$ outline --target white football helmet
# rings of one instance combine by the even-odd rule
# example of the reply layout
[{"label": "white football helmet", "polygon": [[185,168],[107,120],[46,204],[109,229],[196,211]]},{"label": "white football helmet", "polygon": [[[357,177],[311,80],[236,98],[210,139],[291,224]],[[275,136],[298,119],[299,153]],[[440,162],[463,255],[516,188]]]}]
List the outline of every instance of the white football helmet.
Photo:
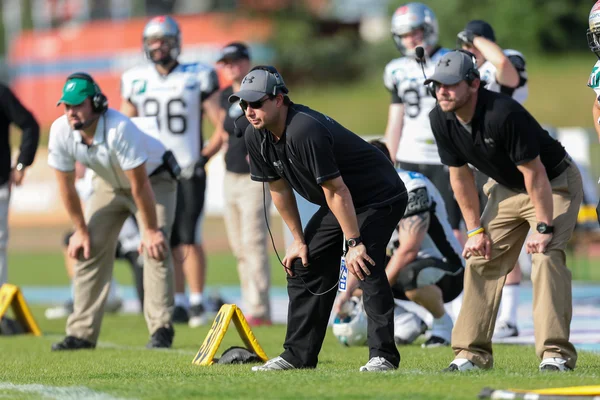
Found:
[{"label": "white football helmet", "polygon": [[394,311],[394,336],[396,344],[401,345],[406,345],[411,344],[422,334],[427,330],[427,325],[421,318],[414,313],[408,311],[402,307],[396,304]]},{"label": "white football helmet", "polygon": [[408,3],[398,8],[393,15],[391,23],[391,30],[393,39],[397,47],[401,53],[407,56],[415,56],[415,49],[408,50],[402,43],[401,36],[407,34],[416,29],[423,29],[423,41],[422,45],[427,48],[432,48],[436,46],[438,42],[438,21],[433,11],[427,6],[421,3],[414,2]]},{"label": "white football helmet", "polygon": [[590,12],[588,20],[589,24],[589,28],[587,31],[587,39],[590,50],[594,52],[600,60],[600,0],[595,3]]},{"label": "white football helmet", "polygon": [[[160,64],[167,64],[171,61],[177,59],[181,51],[181,31],[176,21],[171,16],[158,16],[151,19],[146,25],[143,32],[143,46],[146,57],[152,62]],[[149,40],[160,38],[168,43],[169,49],[168,55],[158,60],[153,60],[151,56],[152,50],[149,45]]]},{"label": "white football helmet", "polygon": [[336,314],[333,325],[333,333],[340,343],[346,346],[364,346],[367,342],[367,317],[361,299],[357,297],[352,297],[349,301],[344,304],[342,308],[345,314]]}]

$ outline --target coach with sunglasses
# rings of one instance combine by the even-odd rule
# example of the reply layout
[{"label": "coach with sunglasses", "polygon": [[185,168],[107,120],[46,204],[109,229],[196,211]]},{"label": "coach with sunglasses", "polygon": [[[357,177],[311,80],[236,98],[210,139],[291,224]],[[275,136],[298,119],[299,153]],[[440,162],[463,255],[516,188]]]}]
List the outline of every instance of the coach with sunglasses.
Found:
[{"label": "coach with sunglasses", "polygon": [[[467,259],[465,275],[463,304],[453,331],[452,344],[456,357],[446,371],[459,371],[493,368],[492,335],[506,276],[514,266],[523,244],[532,256],[533,309],[537,356],[542,360],[539,366],[540,371],[566,371],[575,368],[577,353],[569,339],[572,310],[571,274],[565,263],[565,248],[575,226],[583,194],[580,173],[560,143],[552,138],[518,102],[508,96],[483,89],[473,55],[461,50],[448,53],[436,64],[435,72],[425,83],[434,83],[438,104],[428,115],[442,162],[449,167],[451,185],[468,229],[468,238],[462,255]],[[469,163],[491,178],[482,189],[489,199],[481,215],[474,176]],[[530,228],[537,231],[526,238]]]},{"label": "coach with sunglasses", "polygon": [[[368,319],[368,337],[370,359],[360,371],[383,371],[398,368],[400,357],[394,342],[393,317],[394,302],[392,292],[385,274],[385,249],[393,231],[404,211],[407,201],[406,191],[393,166],[384,154],[329,117],[302,105],[291,103],[285,83],[275,68],[260,66],[250,71],[243,79],[239,90],[228,99],[232,103],[238,101],[250,124],[244,133],[249,154],[251,179],[268,183],[273,202],[292,233],[295,242],[287,249],[283,262],[287,275],[289,302],[287,331],[283,354],[254,369],[256,371],[281,370],[299,368],[315,368],[338,287],[341,259],[346,248],[345,260],[348,270],[359,278]],[[302,231],[299,214],[292,189],[320,208]]]}]

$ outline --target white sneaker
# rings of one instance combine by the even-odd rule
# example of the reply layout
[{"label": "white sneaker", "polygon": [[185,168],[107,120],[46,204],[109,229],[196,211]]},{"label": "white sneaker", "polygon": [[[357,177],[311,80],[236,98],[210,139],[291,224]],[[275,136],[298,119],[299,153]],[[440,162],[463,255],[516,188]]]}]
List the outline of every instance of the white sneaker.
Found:
[{"label": "white sneaker", "polygon": [[448,367],[443,370],[443,372],[463,372],[471,370],[476,370],[481,369],[469,360],[464,358],[455,358]]},{"label": "white sneaker", "polygon": [[60,319],[68,317],[73,311],[73,301],[68,301],[63,305],[49,308],[45,310],[45,318],[51,320],[56,319]]},{"label": "white sneaker", "polygon": [[392,371],[396,369],[396,367],[383,357],[372,357],[365,366],[360,367],[359,371],[364,372],[384,372],[392,370]]},{"label": "white sneaker", "polygon": [[498,322],[498,323],[494,331],[493,339],[499,339],[511,337],[516,337],[520,334],[516,325],[509,322],[502,322]]},{"label": "white sneaker", "polygon": [[560,358],[546,358],[539,364],[539,370],[542,372],[559,372],[572,371],[572,368],[566,366],[567,360]]},{"label": "white sneaker", "polygon": [[264,365],[258,366],[253,366],[251,371],[265,371],[286,370],[295,369],[295,367],[280,356],[274,358],[267,361]]}]

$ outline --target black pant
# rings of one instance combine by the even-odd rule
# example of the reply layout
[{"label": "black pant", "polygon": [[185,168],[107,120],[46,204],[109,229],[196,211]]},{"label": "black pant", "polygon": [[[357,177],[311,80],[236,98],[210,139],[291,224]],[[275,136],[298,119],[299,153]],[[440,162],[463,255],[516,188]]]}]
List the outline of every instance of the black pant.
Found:
[{"label": "black pant", "polygon": [[[318,362],[318,356],[325,336],[332,307],[336,296],[341,257],[343,252],[343,234],[337,219],[327,207],[321,207],[307,224],[304,235],[308,248],[309,267],[304,267],[300,259],[296,259],[293,264],[294,277],[287,276],[289,301],[287,331],[282,357],[297,368],[315,368]],[[407,195],[390,205],[379,208],[369,208],[356,214],[361,235],[369,256],[374,260],[375,266],[370,268],[371,274],[359,283],[363,293],[364,306],[368,317],[368,341],[370,357],[383,357],[397,367],[401,359],[394,341],[394,330],[393,321],[394,301],[391,289],[385,273],[385,251],[392,233],[404,213],[407,202]],[[322,295],[315,295],[310,292],[317,293],[328,292]]]}]

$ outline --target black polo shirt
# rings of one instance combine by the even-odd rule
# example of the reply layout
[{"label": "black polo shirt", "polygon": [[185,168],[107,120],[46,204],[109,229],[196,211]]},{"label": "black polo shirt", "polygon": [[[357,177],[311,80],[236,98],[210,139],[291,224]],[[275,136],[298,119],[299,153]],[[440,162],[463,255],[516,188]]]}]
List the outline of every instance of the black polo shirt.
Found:
[{"label": "black polo shirt", "polygon": [[566,157],[566,152],[560,143],[549,135],[529,113],[524,107],[507,95],[492,92],[482,88],[479,92],[475,113],[470,125],[471,133],[460,123],[453,112],[443,112],[438,104],[429,114],[431,126],[436,140],[440,157],[443,164],[454,167],[459,167],[469,163],[504,186],[517,190],[525,190],[524,178],[517,166],[532,160],[539,156],[546,170],[550,180],[557,176],[552,170]]},{"label": "black polo shirt", "polygon": [[243,115],[243,111],[237,102],[230,104],[228,100],[229,96],[233,93],[233,88],[230,86],[222,90],[220,97],[220,103],[226,114],[223,124],[224,130],[229,134],[227,151],[224,156],[226,170],[231,172],[243,174],[248,174],[250,171],[248,162],[246,158],[247,152],[245,141],[243,135],[238,137],[235,126],[243,133],[249,124],[248,120],[245,117],[237,118]]},{"label": "black polo shirt", "polygon": [[256,129],[251,125],[246,129],[245,137],[250,159],[251,178],[256,181],[269,182],[283,178],[303,197],[313,203],[323,206],[327,205],[323,190],[320,185],[327,181],[341,176],[349,189],[356,210],[366,207],[379,207],[399,200],[406,192],[404,185],[388,158],[379,150],[329,117],[302,105],[293,104],[289,107],[286,122],[286,128],[280,140],[276,141],[274,137],[269,131]]}]

